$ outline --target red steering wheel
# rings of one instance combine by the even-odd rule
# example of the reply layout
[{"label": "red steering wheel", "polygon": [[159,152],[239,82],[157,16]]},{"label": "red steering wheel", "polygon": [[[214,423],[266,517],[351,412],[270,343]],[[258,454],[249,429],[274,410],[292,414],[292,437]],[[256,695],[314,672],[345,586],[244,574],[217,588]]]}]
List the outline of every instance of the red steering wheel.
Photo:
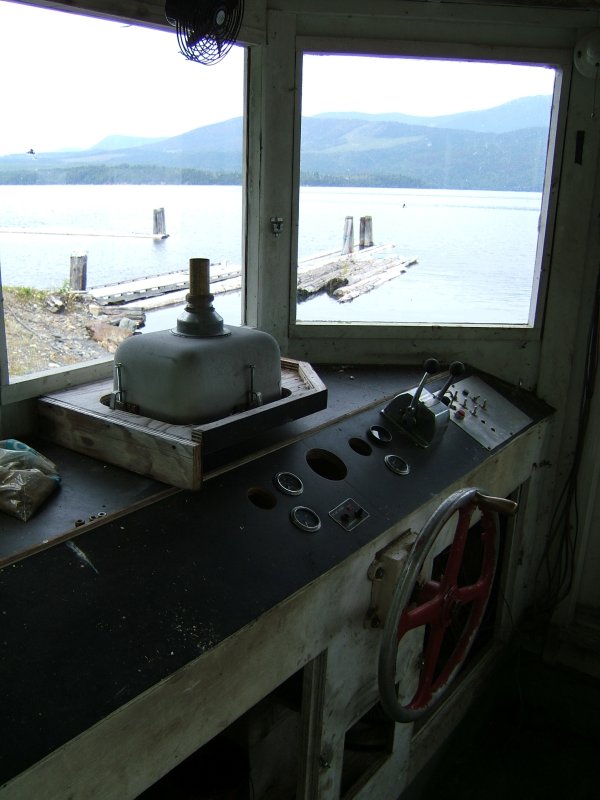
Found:
[{"label": "red steering wheel", "polygon": [[[512,501],[483,495],[477,488],[466,488],[456,492],[443,501],[424,526],[414,544],[393,597],[384,628],[379,659],[379,688],[381,704],[388,715],[398,722],[412,722],[429,713],[445,694],[468,654],[480,625],[490,596],[497,564],[499,537],[498,514],[514,514],[518,505]],[[409,700],[399,698],[396,675],[399,644],[406,635],[423,627],[423,644],[417,686]],[[420,583],[419,578],[426,559],[443,528],[456,512],[458,519],[443,571],[438,580],[431,577]],[[472,516],[476,509],[481,510],[479,567],[477,576],[465,584],[460,575]],[[457,621],[461,624],[460,633],[456,634]]]}]

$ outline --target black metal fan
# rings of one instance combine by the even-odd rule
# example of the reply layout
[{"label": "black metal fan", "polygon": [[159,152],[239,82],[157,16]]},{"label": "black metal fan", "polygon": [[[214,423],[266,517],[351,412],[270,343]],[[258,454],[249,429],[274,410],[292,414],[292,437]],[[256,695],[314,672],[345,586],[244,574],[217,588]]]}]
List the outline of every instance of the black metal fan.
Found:
[{"label": "black metal fan", "polygon": [[216,63],[224,57],[235,42],[241,25],[244,7],[244,0],[167,0],[165,7],[165,14],[168,22],[176,28],[178,42],[181,52],[187,59],[207,65]]}]

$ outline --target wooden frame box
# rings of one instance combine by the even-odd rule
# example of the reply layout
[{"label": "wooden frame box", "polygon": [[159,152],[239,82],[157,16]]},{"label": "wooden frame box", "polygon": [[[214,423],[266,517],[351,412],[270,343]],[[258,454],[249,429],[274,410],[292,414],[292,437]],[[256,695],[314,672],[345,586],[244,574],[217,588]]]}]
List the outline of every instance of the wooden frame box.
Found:
[{"label": "wooden frame box", "polygon": [[324,409],[327,404],[327,389],[311,366],[305,362],[281,358],[283,398],[269,404],[202,425],[175,425],[123,411],[110,409],[105,400],[112,390],[112,380],[103,380],[40,397],[38,403],[41,431],[45,437],[65,447],[180,488],[196,490],[201,486],[203,474],[203,457],[240,442],[273,427]]}]

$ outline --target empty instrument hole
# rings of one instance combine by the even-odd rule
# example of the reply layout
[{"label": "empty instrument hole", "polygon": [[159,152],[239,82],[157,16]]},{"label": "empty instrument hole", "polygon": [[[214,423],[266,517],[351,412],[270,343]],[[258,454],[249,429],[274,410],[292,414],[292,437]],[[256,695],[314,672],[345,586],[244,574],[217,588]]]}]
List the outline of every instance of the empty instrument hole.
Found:
[{"label": "empty instrument hole", "polygon": [[276,505],[276,498],[274,494],[260,487],[251,487],[248,491],[247,496],[252,503],[259,508],[264,509],[273,509]]},{"label": "empty instrument hole", "polygon": [[306,459],[308,464],[312,470],[322,477],[331,480],[343,480],[347,474],[347,468],[343,461],[336,455],[332,452],[320,449],[312,449],[306,455]]},{"label": "empty instrument hole", "polygon": [[392,435],[390,431],[386,428],[378,425],[374,425],[369,429],[368,434],[371,439],[378,444],[389,444],[392,440]]},{"label": "empty instrument hole", "polygon": [[372,453],[372,449],[370,445],[366,441],[358,437],[354,437],[349,440],[349,445],[353,451],[361,455],[366,456],[370,455]]}]

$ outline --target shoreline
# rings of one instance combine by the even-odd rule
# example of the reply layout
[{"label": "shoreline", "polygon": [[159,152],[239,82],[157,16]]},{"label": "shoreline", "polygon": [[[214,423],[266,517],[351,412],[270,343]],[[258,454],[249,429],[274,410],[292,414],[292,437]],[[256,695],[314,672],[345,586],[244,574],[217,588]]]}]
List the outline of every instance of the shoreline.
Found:
[{"label": "shoreline", "polygon": [[3,305],[7,347],[8,373],[11,378],[64,367],[102,358],[114,353],[119,343],[143,323],[143,319],[131,320],[127,325],[120,323],[125,314],[111,318],[106,315],[95,315],[89,308],[90,300],[87,296],[67,291],[32,290],[26,287],[3,287],[0,306]]}]

